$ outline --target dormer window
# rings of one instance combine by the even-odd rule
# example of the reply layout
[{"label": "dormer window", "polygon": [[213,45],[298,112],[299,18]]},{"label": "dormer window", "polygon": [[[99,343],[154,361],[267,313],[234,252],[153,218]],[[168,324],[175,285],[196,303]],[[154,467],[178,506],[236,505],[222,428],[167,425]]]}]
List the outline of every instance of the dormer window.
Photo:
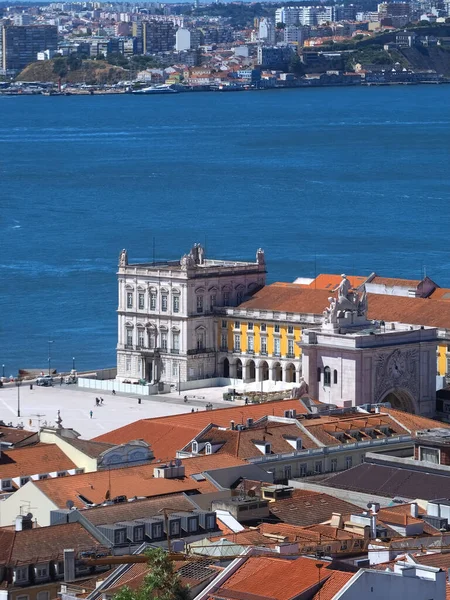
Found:
[{"label": "dormer window", "polygon": [[271,445],[270,443],[266,443],[265,446],[265,453],[266,455],[271,454]]},{"label": "dormer window", "polygon": [[23,582],[28,581],[29,576],[28,575],[28,567],[18,567],[15,569],[14,578],[15,582]]},{"label": "dormer window", "polygon": [[11,479],[2,479],[1,482],[1,489],[4,490],[8,490],[12,488],[12,483]]},{"label": "dormer window", "polygon": [[297,438],[296,443],[296,447],[297,451],[298,451],[302,450],[302,440],[301,438]]},{"label": "dormer window", "polygon": [[212,447],[211,443],[207,442],[205,445],[205,454],[212,454]]},{"label": "dormer window", "polygon": [[192,443],[192,452],[194,453],[198,453],[198,443],[199,442],[195,441],[193,442]]}]

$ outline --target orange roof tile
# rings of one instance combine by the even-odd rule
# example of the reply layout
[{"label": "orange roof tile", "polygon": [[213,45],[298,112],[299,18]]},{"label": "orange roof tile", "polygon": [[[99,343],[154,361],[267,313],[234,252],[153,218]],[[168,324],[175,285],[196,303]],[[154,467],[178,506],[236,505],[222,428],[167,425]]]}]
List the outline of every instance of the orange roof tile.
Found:
[{"label": "orange roof tile", "polygon": [[153,477],[154,464],[100,471],[60,478],[41,480],[33,483],[59,507],[65,507],[67,500],[72,500],[77,508],[86,507],[86,503],[80,497],[84,497],[89,503],[101,504],[108,498],[124,495],[128,497],[140,496],[145,497],[152,497],[196,490],[203,492],[211,492],[217,490],[208,480],[202,481],[196,481],[190,476],[208,470],[217,469],[246,463],[239,459],[225,454],[186,459],[183,463],[185,467],[185,478],[166,479]]},{"label": "orange roof tile", "polygon": [[69,470],[77,467],[66,455],[59,447],[53,444],[37,444],[37,445],[20,448],[12,450],[5,450],[1,452],[0,459],[0,479],[21,477]]},{"label": "orange roof tile", "polygon": [[346,572],[337,571],[333,571],[319,591],[314,595],[312,600],[332,600],[335,596],[342,588],[355,574]]},{"label": "orange roof tile", "polygon": [[450,424],[434,420],[429,418],[390,408],[383,408],[383,412],[387,413],[398,421],[405,428],[414,435],[419,430],[439,427],[440,428],[450,428]]},{"label": "orange roof tile", "polygon": [[299,400],[291,399],[258,404],[253,404],[245,406],[234,407],[184,414],[174,415],[152,419],[143,419],[94,438],[95,440],[119,444],[136,439],[142,439],[151,444],[156,459],[167,460],[174,458],[177,452],[201,432],[210,423],[223,427],[229,427],[232,420],[237,424],[246,422],[247,417],[256,420],[268,415],[284,416],[284,410],[295,409],[298,414],[305,414],[309,412]]},{"label": "orange roof tile", "polygon": [[[310,288],[319,289],[332,290],[336,288],[340,283],[342,279],[341,275],[335,274],[319,274],[309,285]],[[363,284],[367,280],[368,276],[353,276],[349,275],[347,277],[352,287],[352,288],[356,288]]]},{"label": "orange roof tile", "polygon": [[401,287],[416,288],[421,282],[421,280],[412,280],[397,278],[390,278],[384,277],[376,276],[369,282],[371,283],[380,285],[384,285],[388,287],[398,286]]},{"label": "orange roof tile", "polygon": [[[317,584],[318,580],[318,572],[317,563],[328,565],[321,561],[301,557],[292,561],[279,558],[259,557],[249,557],[239,569],[215,592],[214,596],[221,598],[227,598],[227,592],[230,591],[229,598],[235,598],[237,594],[249,594],[253,597],[257,596],[277,600],[288,600],[305,592]],[[332,573],[326,567],[320,571],[322,579],[328,578]],[[285,577],[287,572],[289,576]],[[279,585],[282,580],[283,584]]]}]

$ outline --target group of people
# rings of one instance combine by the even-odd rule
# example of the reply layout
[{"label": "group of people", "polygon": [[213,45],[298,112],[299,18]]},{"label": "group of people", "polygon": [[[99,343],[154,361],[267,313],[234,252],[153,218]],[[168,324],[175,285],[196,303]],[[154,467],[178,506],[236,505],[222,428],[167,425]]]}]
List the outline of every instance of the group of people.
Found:
[{"label": "group of people", "polygon": [[96,406],[100,406],[103,405],[104,399],[100,397],[101,398],[96,397]]}]

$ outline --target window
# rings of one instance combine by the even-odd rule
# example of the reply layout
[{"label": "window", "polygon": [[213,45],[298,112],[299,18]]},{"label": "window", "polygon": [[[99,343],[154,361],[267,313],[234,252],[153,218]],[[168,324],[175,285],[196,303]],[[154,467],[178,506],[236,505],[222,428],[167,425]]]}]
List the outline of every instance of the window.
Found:
[{"label": "window", "polygon": [[144,539],[144,527],[136,527],[135,530],[135,541],[140,541]]},{"label": "window", "polygon": [[215,529],[215,519],[213,515],[207,515],[206,520],[206,528],[209,530]]},{"label": "window", "polygon": [[315,463],[315,473],[317,474],[321,474],[322,472],[322,463],[323,462],[319,461]]},{"label": "window", "polygon": [[325,367],[324,370],[324,386],[329,387],[330,387],[331,383],[331,371],[329,367]]},{"label": "window", "polygon": [[349,456],[347,457],[346,458],[346,468],[348,469],[352,467],[352,458],[353,457]]},{"label": "window", "polygon": [[426,461],[431,463],[440,464],[440,453],[439,449],[427,447],[419,447],[419,456],[421,461]]},{"label": "window", "polygon": [[280,333],[280,326],[279,324],[275,324],[274,327],[274,332],[276,333]]},{"label": "window", "polygon": [[161,347],[163,350],[167,350],[168,344],[167,336],[167,332],[161,332],[160,338],[161,340]]},{"label": "window", "polygon": [[173,298],[173,312],[175,313],[179,313],[180,307],[180,299],[179,295],[174,295]]},{"label": "window", "polygon": [[227,322],[226,320],[222,320],[222,328],[225,328],[226,330],[227,326]]},{"label": "window", "polygon": [[213,310],[216,305],[216,296],[215,294],[211,294],[210,297],[210,311],[214,311]]},{"label": "window", "polygon": [[44,578],[48,576],[48,567],[45,565],[39,565],[35,567],[36,571],[36,577],[39,578]]},{"label": "window", "polygon": [[176,361],[172,361],[172,377],[177,377],[178,375],[179,370],[179,366],[177,362]]},{"label": "window", "polygon": [[305,477],[307,473],[307,464],[305,463],[303,463],[299,465],[299,477]]},{"label": "window", "polygon": [[334,384],[337,384],[338,382],[338,371],[335,369],[333,373],[333,380]]},{"label": "window", "polygon": [[241,348],[241,338],[240,334],[235,334],[234,337],[234,351],[236,352],[240,352]]},{"label": "window", "polygon": [[162,524],[154,524],[153,527],[153,533],[152,537],[154,538],[158,538],[162,537]]},{"label": "window", "polygon": [[49,475],[47,474],[43,474],[39,475],[38,479],[40,480],[44,480],[48,479]]},{"label": "window", "polygon": [[47,591],[42,591],[38,593],[36,597],[36,600],[49,600],[49,592]]},{"label": "window", "polygon": [[241,304],[243,300],[243,291],[239,290],[237,293],[236,299],[237,301],[237,305]]},{"label": "window", "polygon": [[131,292],[127,292],[127,308],[132,308],[133,306],[133,293]]},{"label": "window", "polygon": [[203,313],[203,296],[197,296],[196,299],[197,313]]},{"label": "window", "polygon": [[126,357],[126,371],[128,374],[131,370],[131,357]]},{"label": "window", "polygon": [[254,340],[253,336],[247,336],[247,350],[249,353],[253,353],[254,351]]},{"label": "window", "polygon": [[265,453],[266,455],[271,454],[271,444],[269,443],[265,443]]},{"label": "window", "polygon": [[284,479],[286,479],[288,480],[292,478],[292,467],[289,465],[285,466],[284,467]]},{"label": "window", "polygon": [[22,486],[26,484],[30,479],[29,477],[21,477],[20,482],[20,486]]},{"label": "window", "polygon": [[144,347],[145,345],[145,338],[144,329],[138,329],[138,346],[140,347]]},{"label": "window", "polygon": [[280,339],[278,338],[274,338],[274,355],[276,356],[280,356]]},{"label": "window", "polygon": [[267,339],[264,337],[262,337],[261,340],[261,354],[267,354]]},{"label": "window", "polygon": [[11,479],[2,479],[1,482],[1,488],[4,490],[11,489],[12,485],[12,483]]},{"label": "window", "polygon": [[155,332],[153,332],[149,334],[149,347],[150,349],[154,349],[156,346],[156,336]]},{"label": "window", "polygon": [[224,293],[223,291],[223,305],[225,306],[229,306],[230,300],[230,293],[225,291]]},{"label": "window", "polygon": [[207,442],[205,445],[205,454],[212,454],[212,447],[211,443]]},{"label": "window", "polygon": [[126,531],[124,530],[119,530],[115,532],[115,542],[116,544],[120,544],[125,543],[126,539]]},{"label": "window", "polygon": [[221,349],[223,350],[227,350],[228,341],[227,340],[227,334],[221,334]]},{"label": "window", "polygon": [[172,348],[174,352],[175,353],[179,353],[180,345],[180,336],[178,332],[173,332],[172,335]]},{"label": "window", "polygon": [[156,300],[157,296],[155,292],[151,292],[150,295],[150,309],[151,311],[155,311],[156,309]]},{"label": "window", "polygon": [[337,470],[337,459],[335,458],[333,459],[331,459],[331,472],[336,472]]},{"label": "window", "polygon": [[177,521],[172,521],[170,524],[170,535],[178,535],[180,530],[180,523]]},{"label": "window", "polygon": [[266,332],[266,325],[267,324],[263,323],[261,325],[261,332]]},{"label": "window", "polygon": [[[17,567],[15,570],[15,580],[19,582],[20,581],[27,581],[29,577],[28,576],[28,567]],[[24,597],[28,599],[28,595]]]},{"label": "window", "polygon": [[321,380],[321,371],[320,367],[318,368],[317,369],[317,381],[320,382]]},{"label": "window", "polygon": [[287,348],[287,353],[289,357],[294,357],[294,340],[290,339],[288,339]]},{"label": "window", "polygon": [[144,293],[139,293],[138,298],[138,305],[140,310],[143,310],[145,306],[145,297]]},{"label": "window", "polygon": [[292,334],[294,334],[294,327],[291,325],[290,324],[287,328],[287,333],[291,335]]},{"label": "window", "polygon": [[194,453],[198,453],[198,443],[197,441],[193,441],[192,444],[192,452]]},{"label": "window", "polygon": [[67,473],[66,471],[62,471],[57,473],[57,477],[64,477],[68,474]]},{"label": "window", "polygon": [[203,350],[205,346],[205,334],[204,330],[201,330],[197,332],[196,342],[196,346],[198,350]]},{"label": "window", "polygon": [[240,322],[238,321],[236,321],[234,325],[234,329],[239,330],[240,330]]},{"label": "window", "polygon": [[127,329],[126,332],[126,345],[128,346],[132,346],[133,344],[133,330],[131,329]]},{"label": "window", "polygon": [[254,327],[254,326],[253,322],[249,322],[248,325],[248,329],[249,331],[253,331]]},{"label": "window", "polygon": [[167,312],[168,308],[168,295],[166,294],[162,294],[161,297],[161,311],[163,312]]}]

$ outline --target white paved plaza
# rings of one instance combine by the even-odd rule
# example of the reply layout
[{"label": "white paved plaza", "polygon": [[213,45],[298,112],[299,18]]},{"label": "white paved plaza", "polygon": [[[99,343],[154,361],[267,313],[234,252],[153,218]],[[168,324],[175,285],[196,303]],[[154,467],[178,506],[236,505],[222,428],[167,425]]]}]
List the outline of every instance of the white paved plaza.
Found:
[{"label": "white paved plaza", "polygon": [[[57,411],[60,409],[64,427],[72,428],[79,432],[83,438],[88,439],[140,419],[157,417],[175,414],[191,412],[192,408],[204,411],[205,401],[190,401],[185,405],[182,396],[170,395],[159,396],[155,399],[142,399],[142,404],[138,404],[137,397],[115,396],[103,392],[78,390],[77,386],[67,386],[41,387],[34,385],[32,391],[25,382],[20,388],[20,408],[21,418],[17,418],[17,386],[6,386],[0,389],[0,419],[7,424],[11,422],[15,425],[21,422],[27,430],[36,430],[45,423],[54,426],[57,418]],[[101,395],[104,400],[103,406],[95,407],[95,397]],[[90,418],[91,409],[94,417]]]}]

